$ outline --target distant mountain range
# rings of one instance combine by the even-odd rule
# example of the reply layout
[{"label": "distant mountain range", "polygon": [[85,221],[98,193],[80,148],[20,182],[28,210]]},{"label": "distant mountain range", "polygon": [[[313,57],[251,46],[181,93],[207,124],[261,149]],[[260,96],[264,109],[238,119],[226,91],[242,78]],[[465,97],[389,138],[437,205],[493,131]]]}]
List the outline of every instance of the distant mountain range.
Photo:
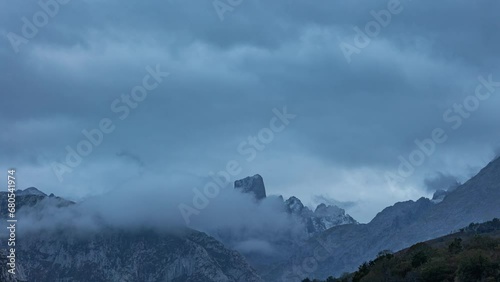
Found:
[{"label": "distant mountain range", "polygon": [[[382,250],[398,251],[419,242],[439,237],[460,229],[472,222],[483,222],[500,216],[500,160],[496,159],[479,172],[475,177],[450,191],[441,192],[433,199],[422,198],[416,201],[401,202],[382,210],[369,224],[360,224],[338,206],[320,204],[313,210],[303,205],[297,197],[291,197],[286,200],[279,196],[268,196],[261,175],[256,175],[236,181],[234,186],[235,190],[252,195],[257,208],[263,201],[269,201],[281,208],[275,210],[294,220],[304,236],[289,237],[273,241],[278,252],[274,254],[263,254],[239,253],[235,251],[230,231],[224,229],[219,233],[207,234],[186,227],[165,231],[143,228],[129,230],[112,227],[107,227],[83,232],[74,226],[55,228],[43,228],[35,232],[19,234],[18,261],[24,272],[17,280],[5,273],[5,264],[0,265],[0,281],[206,281],[300,281],[306,277],[326,279],[329,275],[338,276],[345,272],[353,272],[361,264],[374,258]],[[34,187],[17,191],[16,202],[19,216],[31,212],[35,219],[48,207],[55,213],[62,213],[79,204],[53,195],[47,195]],[[0,192],[0,206],[7,206],[7,193]],[[6,209],[0,209],[0,219],[6,220]],[[5,245],[5,231],[0,231],[1,241]],[[6,259],[4,253],[0,253],[0,262]],[[261,234],[272,239],[275,234]]]},{"label": "distant mountain range", "polygon": [[264,277],[268,280],[299,281],[307,276],[324,279],[331,275],[338,276],[345,272],[352,272],[362,263],[373,258],[382,250],[400,250],[418,242],[429,240],[456,231],[472,222],[484,222],[500,216],[500,159],[496,159],[490,163],[475,176],[446,195],[440,202],[436,202],[426,198],[422,198],[417,201],[400,202],[383,210],[369,224],[345,225],[333,227],[312,238],[303,246],[295,252],[290,260],[274,269],[272,277]]},{"label": "distant mountain range", "polygon": [[359,266],[357,271],[337,278],[331,277],[323,281],[307,279],[304,281],[329,282],[344,282],[357,281],[362,282],[385,281],[399,281],[403,282],[424,281],[455,281],[459,282],[480,281],[500,281],[500,219],[496,218],[491,221],[478,224],[471,224],[458,232],[417,244],[393,254],[387,251],[382,251],[374,259]]}]

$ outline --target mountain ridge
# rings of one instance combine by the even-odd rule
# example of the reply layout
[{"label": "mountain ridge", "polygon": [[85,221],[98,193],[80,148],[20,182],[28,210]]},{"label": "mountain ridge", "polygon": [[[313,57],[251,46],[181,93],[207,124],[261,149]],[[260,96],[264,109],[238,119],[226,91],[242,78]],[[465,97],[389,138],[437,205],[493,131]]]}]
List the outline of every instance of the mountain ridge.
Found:
[{"label": "mountain ridge", "polygon": [[[282,273],[268,278],[268,280],[291,281],[297,281],[311,274],[318,278],[325,278],[332,273],[327,270],[333,268],[337,276],[345,272],[351,272],[364,261],[376,256],[378,252],[387,249],[395,251],[402,249],[420,241],[424,241],[448,234],[472,222],[483,222],[500,216],[500,159],[495,159],[469,180],[449,193],[441,202],[435,203],[428,199],[423,197],[416,201],[400,202],[386,208],[377,214],[373,220],[366,224],[337,226],[329,229],[311,239],[303,247],[296,251],[290,260],[275,270]],[[317,258],[312,250],[322,250],[328,253],[325,257]],[[304,261],[315,261],[315,266],[308,269],[303,267]]]},{"label": "mountain ridge", "polygon": [[[490,221],[478,224],[472,223],[455,233],[415,244],[409,247],[394,253],[387,251],[380,252],[377,257],[360,265],[355,273],[344,274],[338,278],[329,277],[326,281],[313,280],[319,282],[328,282],[333,281],[342,282],[357,281],[361,282],[382,281],[490,281],[498,281],[500,277],[500,220],[496,218]],[[312,282],[309,278],[302,282]]]}]

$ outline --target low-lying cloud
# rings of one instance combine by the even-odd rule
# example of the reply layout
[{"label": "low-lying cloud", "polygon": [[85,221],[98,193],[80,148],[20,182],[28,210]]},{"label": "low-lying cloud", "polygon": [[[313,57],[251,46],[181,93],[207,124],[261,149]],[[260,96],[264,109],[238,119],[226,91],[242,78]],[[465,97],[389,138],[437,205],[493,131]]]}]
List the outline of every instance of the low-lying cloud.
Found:
[{"label": "low-lying cloud", "polygon": [[440,190],[450,191],[456,188],[462,184],[456,179],[458,178],[452,175],[439,172],[438,172],[434,175],[424,180],[424,181],[425,186],[429,192],[434,192]]},{"label": "low-lying cloud", "polygon": [[278,197],[272,196],[257,202],[251,195],[241,193],[233,189],[223,189],[218,197],[214,198],[209,206],[200,212],[198,216],[194,217],[190,225],[186,226],[184,221],[177,207],[180,202],[189,200],[192,195],[189,189],[179,188],[161,189],[157,187],[144,186],[131,189],[116,191],[89,198],[82,202],[58,208],[64,201],[54,197],[46,198],[33,208],[25,207],[20,209],[19,214],[20,221],[19,228],[21,234],[25,232],[54,231],[74,228],[90,232],[98,232],[104,228],[131,229],[153,229],[162,232],[172,232],[187,227],[205,232],[215,237],[231,247],[246,253],[259,253],[271,255],[277,253],[275,244],[306,238],[305,228],[299,219],[291,216],[285,212],[282,200]]}]

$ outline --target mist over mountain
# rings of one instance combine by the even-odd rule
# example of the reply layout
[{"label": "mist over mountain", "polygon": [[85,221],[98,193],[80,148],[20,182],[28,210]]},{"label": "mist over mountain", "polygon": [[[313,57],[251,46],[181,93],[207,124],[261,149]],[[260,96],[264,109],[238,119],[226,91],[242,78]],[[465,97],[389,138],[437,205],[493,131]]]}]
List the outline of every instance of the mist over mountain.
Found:
[{"label": "mist over mountain", "polygon": [[[48,196],[34,187],[24,190],[20,190],[17,199],[20,220],[17,243],[17,259],[21,269],[26,269],[27,281],[92,281],[239,281],[262,281],[260,277],[241,255],[224,247],[221,243],[206,234],[180,225],[176,226],[174,221],[157,221],[154,217],[147,221],[140,222],[145,214],[133,217],[117,202],[131,199],[116,197],[93,199],[83,203],[76,203],[53,196]],[[0,238],[1,246],[6,247],[8,235],[3,232]],[[7,197],[5,192],[0,192],[1,201],[6,201]],[[117,211],[104,204],[114,205]],[[5,212],[0,218],[6,219]]]},{"label": "mist over mountain", "polygon": [[[270,265],[285,262],[293,251],[310,237],[336,225],[358,223],[340,208],[321,204],[313,211],[303,206],[299,199],[293,197],[286,201],[280,196],[269,196],[262,198],[257,195],[265,195],[265,187],[261,175],[252,177],[258,180],[257,185],[248,179],[235,181],[234,189],[223,190],[191,223],[188,230],[178,209],[179,193],[174,198],[171,189],[163,193],[158,189],[126,191],[93,198],[77,203],[52,195],[48,196],[34,187],[18,191],[19,216],[23,223],[19,228],[23,255],[28,277],[43,277],[42,281],[62,278],[59,273],[69,273],[75,277],[84,277],[87,273],[77,261],[83,261],[91,266],[96,260],[109,262],[98,267],[92,275],[96,282],[113,280],[134,281],[138,279],[155,282],[156,277],[166,277],[167,281],[185,276],[191,279],[212,279],[206,281],[234,281],[225,269],[213,270],[221,273],[216,276],[195,272],[198,267],[192,260],[212,261],[211,255],[194,254],[183,258],[178,257],[186,252],[191,253],[189,245],[193,242],[212,240],[208,245],[202,244],[201,248],[211,248],[224,253],[223,257],[234,256],[238,262],[234,265],[226,261],[223,265],[241,272],[258,281],[259,277],[243,258],[226,250],[224,246],[208,236],[191,229],[204,231],[223,242],[225,246],[242,253],[253,266],[263,273],[269,271]],[[128,244],[137,251],[144,249],[147,254],[160,260],[151,263],[158,265],[166,259],[168,267],[161,267],[153,272],[136,273],[128,267],[125,258],[135,257],[133,264],[143,265],[148,257],[123,250]],[[140,197],[145,204],[140,208],[131,210],[129,205]],[[6,204],[7,192],[0,192],[1,203]],[[68,261],[61,266],[56,259],[63,255]],[[110,260],[115,257],[122,258],[119,265],[114,265]],[[160,246],[165,246],[165,253],[158,253]],[[0,216],[5,219],[8,215],[3,211]],[[173,247],[187,245],[184,250]],[[178,260],[188,261],[175,266]],[[4,234],[3,239],[4,244],[8,234]],[[110,272],[105,271],[106,267],[111,268]]]},{"label": "mist over mountain", "polygon": [[[183,199],[179,191],[152,189],[125,191],[92,198],[77,203],[52,195],[48,195],[33,187],[18,191],[18,215],[24,223],[19,225],[21,263],[28,278],[43,277],[40,281],[63,279],[64,275],[72,275],[77,281],[88,274],[84,269],[94,264],[92,276],[95,281],[128,281],[165,279],[169,281],[219,281],[297,281],[308,276],[322,278],[350,271],[364,261],[373,257],[382,250],[399,250],[419,241],[431,239],[455,231],[471,222],[482,222],[500,215],[500,159],[496,159],[463,185],[447,190],[438,201],[422,198],[417,201],[400,202],[383,210],[369,224],[359,224],[343,210],[336,206],[320,204],[313,211],[295,197],[284,200],[282,196],[259,197],[266,194],[263,178],[259,175],[235,181],[234,188],[225,189],[194,217],[188,229],[178,208],[180,201],[188,201],[192,193],[185,193]],[[130,265],[143,269],[146,262],[153,263],[154,271],[137,272]],[[146,204],[138,209],[130,210],[130,204],[140,197]],[[7,192],[0,192],[1,204],[6,205]],[[0,238],[4,245],[8,235],[4,230]],[[3,210],[0,215],[4,220],[7,215]],[[308,268],[312,261],[317,266]],[[66,262],[62,264],[58,261],[63,258]]]}]

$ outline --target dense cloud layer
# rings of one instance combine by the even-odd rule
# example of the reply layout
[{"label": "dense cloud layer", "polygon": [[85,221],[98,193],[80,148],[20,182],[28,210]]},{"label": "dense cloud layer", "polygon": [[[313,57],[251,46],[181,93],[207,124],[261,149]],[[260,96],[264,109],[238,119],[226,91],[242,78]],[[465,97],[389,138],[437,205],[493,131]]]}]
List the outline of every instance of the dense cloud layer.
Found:
[{"label": "dense cloud layer", "polygon": [[[308,238],[307,230],[301,219],[286,212],[283,200],[277,197],[269,197],[257,202],[250,194],[243,194],[229,187],[221,188],[216,197],[194,194],[188,189],[175,188],[165,189],[158,187],[143,187],[123,190],[119,193],[108,193],[90,198],[80,203],[66,205],[66,200],[53,197],[46,197],[33,208],[27,206],[20,208],[17,216],[24,222],[19,228],[20,234],[30,236],[41,231],[56,232],[72,230],[83,236],[111,228],[115,230],[151,230],[162,233],[178,232],[186,227],[205,232],[221,240],[224,244],[245,254],[263,254],[273,257],[284,256],[283,251],[291,247],[289,243]],[[196,212],[187,214],[181,210],[179,203]],[[8,233],[1,231],[0,238]]]},{"label": "dense cloud layer", "polygon": [[[228,161],[235,160],[241,164],[241,171],[234,179],[257,173],[264,175],[270,194],[294,195],[313,203],[317,194],[343,202],[355,202],[347,209],[357,220],[366,221],[382,208],[394,202],[431,194],[424,181],[439,172],[456,176],[463,181],[492,158],[500,142],[500,130],[497,119],[500,102],[500,89],[476,105],[468,96],[475,94],[479,76],[500,82],[499,64],[500,40],[496,35],[500,27],[497,12],[500,7],[499,1],[347,1],[244,1],[234,7],[220,6],[218,1],[180,1],[150,1],[146,2],[42,0],[42,6],[35,1],[0,5],[0,82],[3,98],[0,108],[1,169],[17,167],[20,187],[37,186],[46,191],[77,199],[127,187],[162,187],[167,182],[186,187],[207,177],[211,171],[224,170]],[[391,172],[397,175],[401,157],[407,160],[418,146],[413,141],[431,138],[434,128],[443,128],[448,138],[396,185],[388,185],[385,174]],[[270,126],[274,108],[285,107],[296,117],[266,145],[258,148],[252,161],[238,149],[241,144]],[[68,170],[56,166],[59,176],[54,171],[54,162],[65,165],[68,146],[75,150],[80,142],[87,139],[81,130],[91,131],[98,128],[110,130],[77,166]],[[380,31],[361,46],[354,27],[365,31],[375,17],[382,17]],[[137,86],[151,88],[139,103],[126,102],[122,96],[139,91]],[[473,110],[459,115],[453,104],[464,104]],[[341,47],[346,44],[357,48],[347,59]],[[158,66],[169,76],[155,77],[150,71]],[[44,26],[43,7],[48,10],[48,24]],[[37,32],[30,31],[27,23],[36,25]]]}]

